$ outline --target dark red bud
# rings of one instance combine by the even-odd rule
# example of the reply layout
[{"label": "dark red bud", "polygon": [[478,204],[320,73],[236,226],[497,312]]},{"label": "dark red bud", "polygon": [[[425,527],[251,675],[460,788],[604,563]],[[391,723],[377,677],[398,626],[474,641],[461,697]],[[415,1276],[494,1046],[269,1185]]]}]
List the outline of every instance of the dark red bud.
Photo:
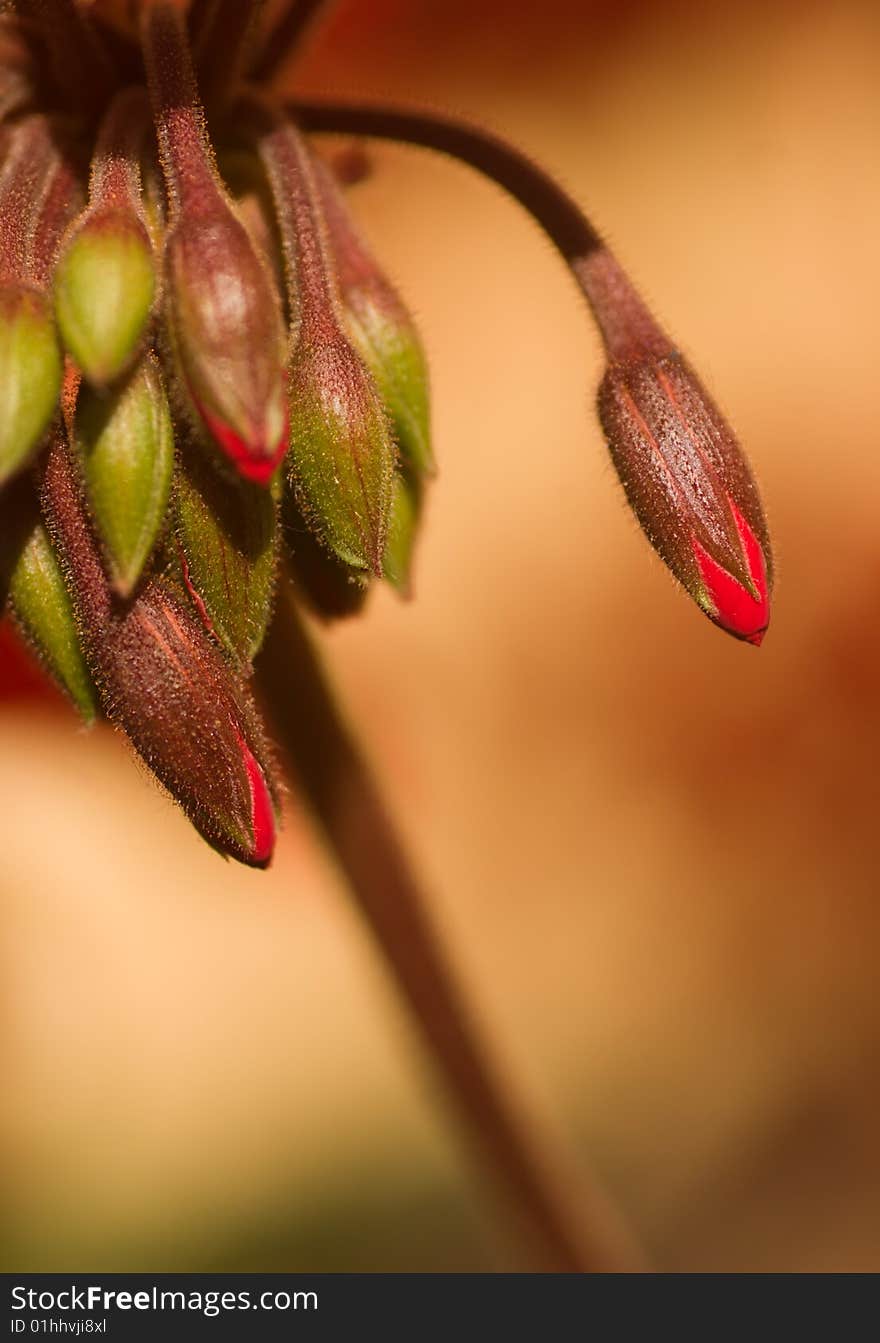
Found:
[{"label": "dark red bud", "polygon": [[759,645],[768,625],[772,567],[769,539],[757,487],[737,439],[697,377],[647,311],[618,265],[604,248],[581,263],[581,277],[604,336],[609,362],[599,390],[599,413],[613,461],[630,502],[649,540],[680,582],[714,622],[738,638]]},{"label": "dark red bud", "polygon": [[212,846],[250,866],[265,867],[271,859],[275,832],[275,807],[267,747],[257,713],[242,682],[232,671],[194,613],[163,579],[151,579],[124,605],[113,601],[86,518],[70,456],[62,439],[56,438],[48,457],[43,487],[43,507],[67,574],[88,658],[108,716],[124,730],[136,750]]},{"label": "dark red bud", "polygon": [[165,249],[166,305],[169,333],[182,381],[198,417],[241,475],[267,485],[287,448],[287,413],[283,374],[287,346],[279,302],[269,274],[221,184],[199,102],[181,12],[170,3],[153,3],[144,9],[142,38],[163,169],[172,213]]}]

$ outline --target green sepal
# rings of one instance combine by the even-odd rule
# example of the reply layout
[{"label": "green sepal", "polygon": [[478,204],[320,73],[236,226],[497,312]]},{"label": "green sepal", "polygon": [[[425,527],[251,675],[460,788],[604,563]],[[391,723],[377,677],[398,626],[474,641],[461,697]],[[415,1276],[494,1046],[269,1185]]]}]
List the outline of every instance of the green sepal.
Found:
[{"label": "green sepal", "polygon": [[387,581],[404,597],[411,596],[411,575],[415,544],[421,519],[424,489],[422,481],[412,472],[398,471],[396,476],[390,523],[383,561],[383,574]]},{"label": "green sepal", "polygon": [[153,354],[147,354],[122,386],[103,397],[85,384],[81,389],[76,408],[75,440],[82,462],[89,505],[104,551],[108,574],[118,594],[127,596],[137,583],[160,535],[167,511],[174,464],[174,441],[171,415],[158,363]]},{"label": "green sepal", "polygon": [[194,443],[189,443],[174,480],[174,528],[177,556],[183,582],[206,625],[237,664],[248,667],[261,647],[272,609],[277,558],[276,485],[268,490],[258,484],[221,474]]},{"label": "green sepal", "polygon": [[389,518],[396,455],[385,410],[371,376],[363,360],[341,334],[328,334],[327,339],[300,341],[290,369],[290,476],[303,517],[318,537],[347,566],[380,574]]},{"label": "green sepal", "polygon": [[384,311],[372,301],[366,292],[359,291],[348,294],[349,305],[346,315],[352,340],[373,375],[379,393],[390,416],[395,437],[403,460],[416,472],[432,476],[436,469],[431,446],[428,371],[426,358],[416,330],[407,318],[394,312]]},{"label": "green sepal", "polygon": [[45,295],[30,286],[12,283],[0,289],[0,485],[28,463],[44,436],[57,405],[61,385],[62,361],[50,304]]},{"label": "green sepal", "polygon": [[66,242],[54,274],[55,309],[62,340],[88,381],[101,388],[112,382],[130,366],[142,343],[155,298],[156,276],[152,245],[145,225],[132,209],[111,208],[87,214]]},{"label": "green sepal", "polygon": [[4,501],[4,514],[8,503],[14,509],[3,519],[0,549],[0,596],[7,598],[18,626],[48,672],[72,701],[85,722],[91,725],[98,713],[96,692],[84,658],[72,604],[54,548],[40,516],[29,480],[23,480],[14,487],[14,494]]}]

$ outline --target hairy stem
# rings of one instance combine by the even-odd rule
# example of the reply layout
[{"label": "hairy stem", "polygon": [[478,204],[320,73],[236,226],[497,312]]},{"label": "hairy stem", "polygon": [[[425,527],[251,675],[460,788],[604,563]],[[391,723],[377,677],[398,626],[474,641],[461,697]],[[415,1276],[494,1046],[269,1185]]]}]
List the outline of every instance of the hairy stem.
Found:
[{"label": "hairy stem", "polygon": [[463,1123],[482,1161],[493,1173],[529,1240],[542,1270],[573,1272],[637,1270],[642,1267],[639,1255],[600,1188],[579,1188],[577,1225],[558,1184],[550,1178],[485,1049],[443,955],[426,912],[424,897],[364,756],[346,726],[286,587],[258,665],[261,688],[276,735],[345,875]]},{"label": "hairy stem", "polygon": [[470,165],[502,187],[528,211],[553,242],[588,301],[610,357],[625,358],[635,346],[667,353],[670,345],[599,234],[576,201],[527,155],[489,131],[441,114],[366,104],[287,102],[286,109],[304,131],[377,137],[436,150]]}]

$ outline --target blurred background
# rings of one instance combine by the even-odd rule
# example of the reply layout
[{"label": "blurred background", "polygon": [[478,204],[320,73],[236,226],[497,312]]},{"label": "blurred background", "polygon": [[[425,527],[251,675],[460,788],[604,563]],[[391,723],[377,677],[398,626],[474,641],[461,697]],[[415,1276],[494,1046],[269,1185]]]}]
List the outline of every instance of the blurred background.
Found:
[{"label": "blurred background", "polygon": [[[428,102],[499,128],[541,160],[578,196],[731,416],[761,480],[779,565],[773,625],[760,652],[721,635],[675,587],[626,512],[593,412],[600,346],[565,270],[523,212],[468,170],[414,150],[372,147],[374,174],[353,193],[365,229],[418,316],[431,359],[440,476],[431,495],[412,605],[377,592],[364,619],[320,634],[331,669],[430,892],[437,925],[508,1075],[562,1166],[597,1170],[661,1269],[880,1270],[880,1053],[877,759],[880,752],[880,407],[876,400],[880,295],[880,10],[872,1],[764,0],[725,6],[658,0],[483,0],[339,0],[290,79],[291,89]],[[7,1002],[2,1029],[3,1267],[16,1270],[507,1269],[523,1264],[503,1211],[470,1161],[360,919],[294,794],[275,866],[263,876],[223,863],[197,839],[108,728],[84,735],[4,640],[0,720],[0,955]]]}]

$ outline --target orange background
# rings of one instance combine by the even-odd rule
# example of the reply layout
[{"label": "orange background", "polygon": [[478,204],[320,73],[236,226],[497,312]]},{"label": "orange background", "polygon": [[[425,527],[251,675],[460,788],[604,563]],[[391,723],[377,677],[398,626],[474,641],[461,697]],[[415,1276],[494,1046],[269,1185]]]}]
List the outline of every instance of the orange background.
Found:
[{"label": "orange background", "polygon": [[[876,400],[880,295],[880,11],[872,2],[700,4],[342,0],[289,82],[302,91],[429,102],[500,128],[546,164],[582,201],[731,416],[763,484],[780,574],[771,629],[760,652],[723,637],[674,586],[632,523],[608,464],[591,402],[600,374],[599,344],[564,268],[518,207],[467,170],[413,150],[372,148],[375,174],[352,195],[365,228],[418,315],[432,363],[438,479],[431,496],[411,606],[378,593],[363,620],[321,636],[327,658],[429,887],[442,935],[516,1087],[564,1162],[595,1166],[661,1267],[672,1269],[880,1269],[880,1122],[876,766],[880,745],[880,409]],[[0,921],[11,1010],[2,1029],[8,1266],[18,1269],[412,1269],[511,1267],[521,1262],[490,1194],[471,1168],[349,898],[292,796],[276,865],[264,876],[221,863],[155,791],[110,729],[81,734],[66,711],[9,697],[0,707]]]}]

